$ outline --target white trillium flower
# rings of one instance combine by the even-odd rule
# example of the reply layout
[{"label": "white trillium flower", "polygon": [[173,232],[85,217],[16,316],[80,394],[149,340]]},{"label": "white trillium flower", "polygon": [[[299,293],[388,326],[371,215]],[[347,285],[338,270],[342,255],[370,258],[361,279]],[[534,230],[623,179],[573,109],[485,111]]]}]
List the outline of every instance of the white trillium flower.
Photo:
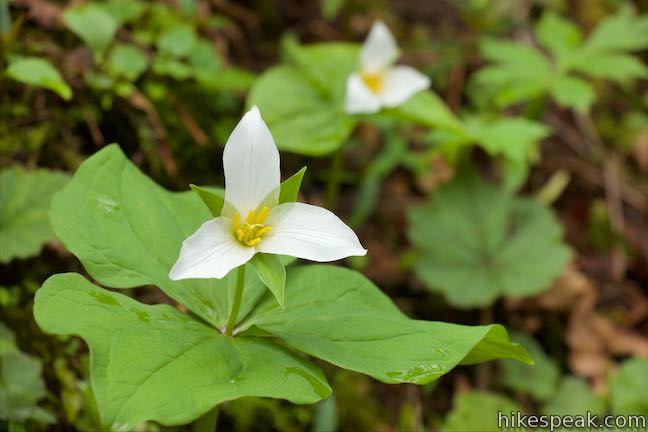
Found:
[{"label": "white trillium flower", "polygon": [[366,253],[354,231],[331,212],[323,208],[303,203],[288,203],[278,204],[280,189],[280,163],[278,149],[256,106],[245,114],[230,136],[225,147],[223,157],[225,180],[225,204],[220,216],[206,222],[191,236],[184,241],[178,258],[169,275],[172,280],[191,278],[223,278],[233,269],[246,263],[257,253],[287,255],[319,262],[332,261],[351,256],[362,256]]},{"label": "white trillium flower", "polygon": [[416,93],[429,87],[430,79],[410,66],[392,65],[400,54],[394,38],[383,22],[377,21],[372,27],[368,36],[362,47],[359,62],[359,71],[351,74],[347,79],[345,105],[345,111],[350,114],[375,113],[383,107],[393,107],[401,105]]}]

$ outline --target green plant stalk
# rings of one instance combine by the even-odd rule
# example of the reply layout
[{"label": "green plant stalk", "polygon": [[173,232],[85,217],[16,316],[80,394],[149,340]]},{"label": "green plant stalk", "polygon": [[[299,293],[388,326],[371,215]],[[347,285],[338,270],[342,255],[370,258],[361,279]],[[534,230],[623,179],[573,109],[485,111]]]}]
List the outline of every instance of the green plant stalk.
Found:
[{"label": "green plant stalk", "polygon": [[334,211],[336,207],[339,194],[339,189],[342,175],[342,171],[344,159],[344,146],[340,146],[334,153],[331,159],[328,178],[325,201],[325,205],[329,210]]},{"label": "green plant stalk", "polygon": [[243,291],[245,278],[245,265],[240,265],[237,270],[237,282],[234,300],[226,328],[225,335],[231,336],[237,321],[238,314],[240,307],[243,295]]}]

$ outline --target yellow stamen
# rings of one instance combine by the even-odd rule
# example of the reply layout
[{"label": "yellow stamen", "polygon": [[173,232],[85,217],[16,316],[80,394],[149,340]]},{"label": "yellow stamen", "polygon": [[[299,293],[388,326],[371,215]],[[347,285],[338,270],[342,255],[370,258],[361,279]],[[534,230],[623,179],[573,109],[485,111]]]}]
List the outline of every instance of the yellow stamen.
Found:
[{"label": "yellow stamen", "polygon": [[241,217],[239,213],[238,212],[234,214],[233,221],[233,228],[234,232],[238,232],[240,228]]},{"label": "yellow stamen", "polygon": [[254,223],[255,213],[255,211],[253,210],[251,210],[248,215],[246,219],[246,223],[251,225],[252,224]]},{"label": "yellow stamen", "polygon": [[262,239],[257,237],[247,242],[246,243],[247,246],[252,246],[260,242],[261,240]]},{"label": "yellow stamen", "polygon": [[256,224],[262,224],[265,220],[268,215],[269,211],[269,208],[266,206],[264,206],[259,214],[256,219]]},{"label": "yellow stamen", "polygon": [[374,93],[378,93],[382,90],[384,83],[384,74],[381,72],[361,72],[361,77],[367,87]]},{"label": "yellow stamen", "polygon": [[241,223],[241,217],[239,213],[234,214],[232,221],[232,228],[234,237],[242,244],[246,246],[251,247],[257,244],[262,240],[262,236],[270,231],[272,227],[264,225],[264,222],[268,215],[270,210],[268,207],[263,207],[257,215],[255,210],[250,211],[246,217],[245,222]]}]

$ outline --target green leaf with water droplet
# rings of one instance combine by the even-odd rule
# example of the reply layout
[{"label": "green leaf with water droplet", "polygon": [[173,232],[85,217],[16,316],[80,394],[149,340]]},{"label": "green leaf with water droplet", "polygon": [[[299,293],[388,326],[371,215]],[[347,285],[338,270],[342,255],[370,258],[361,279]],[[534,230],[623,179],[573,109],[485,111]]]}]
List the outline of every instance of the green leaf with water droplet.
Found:
[{"label": "green leaf with water droplet", "polygon": [[80,336],[89,344],[91,356],[91,376],[94,392],[101,415],[102,424],[113,429],[132,430],[140,421],[153,420],[165,425],[185,424],[207,412],[221,402],[247,396],[282,398],[295,403],[312,403],[328,397],[331,391],[322,372],[317,366],[266,338],[248,337],[226,337],[212,327],[168,305],[144,305],[126,296],[96,287],[80,275],[70,273],[51,276],[37,292],[34,309],[35,318],[40,327],[49,333]]},{"label": "green leaf with water droplet", "polygon": [[66,173],[41,169],[29,171],[21,168],[7,168],[0,173],[0,238],[0,262],[6,263],[15,258],[27,258],[37,254],[45,243],[53,240],[54,236],[48,218],[48,208],[54,194],[66,184],[70,177]]},{"label": "green leaf with water droplet", "polygon": [[464,308],[483,307],[491,304],[502,295],[519,298],[539,293],[547,289],[564,268],[570,256],[569,248],[561,242],[562,228],[548,209],[533,199],[516,197],[503,188],[499,188],[474,175],[465,174],[438,189],[428,204],[411,209],[409,213],[410,226],[409,236],[419,253],[415,265],[415,272],[430,290],[444,294],[450,305]]},{"label": "green leaf with water droplet", "polygon": [[288,271],[284,309],[280,308],[272,297],[267,297],[250,318],[240,325],[244,329],[252,326],[279,337],[294,348],[344,368],[364,373],[386,383],[409,383],[424,384],[437,379],[459,364],[470,364],[497,358],[510,358],[530,362],[530,357],[520,345],[511,343],[503,327],[497,325],[473,327],[409,319],[374,285],[359,273],[338,267],[323,265],[312,265]]},{"label": "green leaf with water droplet", "polygon": [[[173,281],[167,275],[177,259],[183,241],[213,216],[196,194],[190,191],[179,193],[166,191],[143,174],[128,160],[117,145],[110,145],[89,158],[81,165],[68,185],[53,198],[50,213],[50,219],[55,233],[67,248],[78,257],[90,275],[99,282],[114,288],[130,288],[145,285],[156,285],[168,295],[214,326],[221,326],[227,323],[231,297],[235,289],[235,273],[222,279],[196,279]],[[240,312],[241,316],[247,314],[266,289],[250,268],[246,277],[245,296]]]}]

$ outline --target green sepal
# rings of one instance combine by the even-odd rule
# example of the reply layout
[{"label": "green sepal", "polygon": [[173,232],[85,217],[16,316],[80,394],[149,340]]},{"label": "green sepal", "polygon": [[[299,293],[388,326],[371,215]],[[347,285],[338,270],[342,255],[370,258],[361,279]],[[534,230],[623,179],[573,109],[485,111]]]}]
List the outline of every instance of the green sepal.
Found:
[{"label": "green sepal", "polygon": [[286,277],[286,273],[285,268],[279,256],[272,254],[256,253],[250,262],[255,268],[260,279],[272,293],[281,307],[284,308],[284,296]]},{"label": "green sepal", "polygon": [[224,197],[219,194],[213,192],[190,183],[190,188],[198,195],[203,202],[208,208],[214,217],[219,217],[225,202]]},{"label": "green sepal", "polygon": [[304,174],[305,174],[307,168],[308,167],[304,166],[297,172],[287,179],[281,183],[280,188],[279,204],[289,202],[295,202],[297,198]]}]

